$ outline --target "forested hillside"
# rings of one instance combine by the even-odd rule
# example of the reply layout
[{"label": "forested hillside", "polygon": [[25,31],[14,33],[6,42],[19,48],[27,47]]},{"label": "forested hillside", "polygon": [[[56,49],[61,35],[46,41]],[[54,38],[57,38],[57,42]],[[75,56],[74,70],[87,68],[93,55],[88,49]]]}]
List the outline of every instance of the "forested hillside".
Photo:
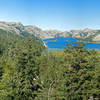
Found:
[{"label": "forested hillside", "polygon": [[13,33],[5,32],[7,31],[0,30],[0,100],[95,100],[95,99],[99,100],[100,98],[100,57],[96,51],[94,50],[89,50],[85,48],[83,43],[81,43],[77,42],[75,46],[72,46],[70,43],[67,48],[64,49],[64,53],[60,55],[56,55],[51,53],[47,51],[42,42],[42,41],[36,38],[28,35],[24,36],[20,36]]}]

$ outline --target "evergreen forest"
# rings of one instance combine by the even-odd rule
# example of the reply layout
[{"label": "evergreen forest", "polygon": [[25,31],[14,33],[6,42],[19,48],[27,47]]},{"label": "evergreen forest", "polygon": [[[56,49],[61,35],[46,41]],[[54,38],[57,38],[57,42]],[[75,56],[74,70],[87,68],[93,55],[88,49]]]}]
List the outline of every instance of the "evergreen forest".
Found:
[{"label": "evergreen forest", "polygon": [[84,45],[84,43],[80,42],[76,42],[76,45],[72,46],[71,44],[68,44],[67,48],[64,49],[62,54],[61,55],[54,53],[57,51],[49,52],[47,49],[44,45],[41,39],[36,38],[35,36],[27,35],[27,32],[25,35],[21,36],[8,32],[1,30],[0,31],[0,100],[100,100],[100,56],[98,52],[94,50],[88,50]]}]

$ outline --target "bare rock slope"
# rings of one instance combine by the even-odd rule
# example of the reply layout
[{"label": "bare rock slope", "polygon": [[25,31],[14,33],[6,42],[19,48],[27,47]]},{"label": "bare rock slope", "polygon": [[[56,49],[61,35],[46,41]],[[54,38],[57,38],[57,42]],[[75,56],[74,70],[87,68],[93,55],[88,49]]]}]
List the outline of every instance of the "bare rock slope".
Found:
[{"label": "bare rock slope", "polygon": [[43,39],[57,37],[73,37],[78,38],[82,40],[93,41],[100,41],[100,30],[96,30],[85,28],[87,29],[79,30],[71,30],[70,32],[66,31],[63,32],[58,30],[43,30],[36,26],[30,26],[32,25],[25,26],[19,22],[20,23],[12,22],[5,22],[1,21],[0,24],[0,29],[5,30],[5,31],[14,33],[19,35],[23,35],[27,33],[28,34],[33,35],[39,38]]}]

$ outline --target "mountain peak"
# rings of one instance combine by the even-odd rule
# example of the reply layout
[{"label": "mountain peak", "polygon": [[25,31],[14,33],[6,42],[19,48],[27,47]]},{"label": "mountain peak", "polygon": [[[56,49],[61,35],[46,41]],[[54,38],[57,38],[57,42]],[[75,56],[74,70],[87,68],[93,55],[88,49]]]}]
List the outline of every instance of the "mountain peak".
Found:
[{"label": "mountain peak", "polygon": [[[12,32],[19,35],[23,35],[27,33],[28,34],[33,35],[42,39],[48,38],[59,37],[68,37],[72,36],[72,37],[85,39],[92,36],[96,36],[96,38],[94,37],[96,39],[98,39],[98,35],[99,35],[100,35],[100,31],[99,30],[95,30],[87,28],[86,28],[82,30],[81,29],[79,30],[72,30],[69,32],[66,31],[64,32],[54,29],[52,30],[43,30],[40,28],[36,26],[29,25],[25,26],[20,22],[15,23],[17,22],[10,22],[0,21],[0,29],[10,32]],[[96,33],[98,32],[98,34]]]}]

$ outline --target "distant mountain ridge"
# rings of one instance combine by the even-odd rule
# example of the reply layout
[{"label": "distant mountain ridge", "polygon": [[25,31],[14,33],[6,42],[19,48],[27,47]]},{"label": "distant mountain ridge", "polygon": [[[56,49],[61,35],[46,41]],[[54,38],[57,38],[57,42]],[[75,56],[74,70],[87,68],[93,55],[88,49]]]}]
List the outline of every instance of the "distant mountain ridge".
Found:
[{"label": "distant mountain ridge", "polygon": [[15,34],[24,36],[27,35],[34,35],[36,37],[43,39],[57,37],[74,37],[80,39],[80,40],[89,41],[94,42],[92,41],[96,42],[100,41],[100,30],[96,30],[85,28],[87,29],[79,30],[71,30],[70,32],[66,31],[63,32],[58,30],[43,30],[40,28],[36,26],[30,26],[32,25],[24,26],[22,23],[18,22],[20,23],[12,22],[6,22],[0,21],[0,29],[8,32],[15,33]]}]

